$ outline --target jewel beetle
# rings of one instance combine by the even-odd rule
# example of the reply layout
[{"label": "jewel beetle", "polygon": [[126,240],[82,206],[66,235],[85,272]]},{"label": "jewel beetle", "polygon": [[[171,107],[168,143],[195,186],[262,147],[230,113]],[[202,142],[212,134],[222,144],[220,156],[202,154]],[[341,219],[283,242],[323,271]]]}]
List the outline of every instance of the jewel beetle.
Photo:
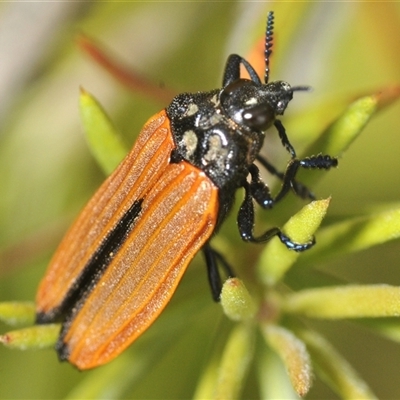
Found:
[{"label": "jewel beetle", "polygon": [[[263,82],[248,61],[236,54],[228,56],[221,88],[207,92],[183,93],[176,96],[168,107],[147,121],[131,151],[93,196],[66,234],[58,248],[39,287],[36,300],[38,324],[62,321],[62,328],[56,347],[60,360],[67,360],[80,369],[88,369],[107,363],[119,354],[150,326],[168,303],[189,263],[200,249],[204,253],[213,299],[218,300],[222,288],[218,265],[232,277],[232,270],[221,255],[210,244],[210,239],[227,216],[238,188],[244,188],[244,197],[236,219],[242,240],[253,242],[264,242],[276,235],[290,249],[301,252],[312,246],[314,241],[302,244],[294,242],[277,228],[273,228],[258,236],[254,236],[254,202],[267,210],[291,191],[303,198],[313,198],[312,193],[295,179],[298,168],[328,169],[337,165],[337,159],[328,155],[320,155],[299,159],[286,134],[284,126],[277,117],[283,114],[295,91],[309,90],[304,86],[292,87],[284,81],[269,82],[269,60],[272,50],[274,15],[270,12],[267,18],[265,41],[265,74]],[[283,145],[291,155],[285,172],[279,172],[260,154],[266,129],[275,126]],[[261,178],[257,162],[282,181],[281,189],[274,198]],[[240,67],[245,67],[250,79],[240,77]]]}]

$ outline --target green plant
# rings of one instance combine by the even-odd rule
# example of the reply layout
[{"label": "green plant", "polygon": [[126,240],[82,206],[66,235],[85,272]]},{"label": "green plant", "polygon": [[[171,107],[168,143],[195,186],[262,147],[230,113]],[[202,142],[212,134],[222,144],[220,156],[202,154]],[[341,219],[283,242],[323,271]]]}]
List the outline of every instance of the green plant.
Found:
[{"label": "green plant", "polygon": [[[7,353],[5,368],[7,379],[11,370],[22,364],[43,371],[44,381],[37,380],[36,397],[68,396],[72,398],[137,398],[162,396],[187,397],[195,391],[196,398],[214,397],[218,398],[262,396],[268,398],[297,397],[292,388],[304,395],[312,384],[312,370],[343,398],[373,398],[371,390],[329,341],[345,349],[347,339],[355,350],[358,340],[364,348],[371,339],[361,330],[337,321],[348,319],[394,341],[399,341],[398,306],[399,291],[395,284],[398,243],[386,244],[382,251],[372,246],[399,238],[399,220],[398,189],[392,180],[398,167],[390,157],[390,148],[396,148],[397,115],[391,116],[386,110],[384,117],[378,117],[364,141],[361,151],[348,150],[341,160],[339,169],[330,173],[329,182],[315,191],[332,195],[332,206],[323,225],[316,233],[317,246],[299,257],[272,240],[266,247],[240,243],[232,217],[215,242],[234,264],[241,280],[228,281],[224,288],[223,311],[211,302],[203,269],[194,265],[190,268],[170,306],[149,332],[113,363],[101,369],[79,375],[67,365],[57,365],[53,350],[37,353]],[[365,82],[354,78],[351,61],[353,42],[343,33],[336,32],[337,48],[332,65],[326,62],[320,92],[333,91],[337,81],[343,86],[342,92],[325,98],[316,95],[318,101],[288,115],[284,124],[305,155],[320,152],[340,155],[358,134],[373,115],[397,96],[397,87],[350,99],[342,93],[359,93]],[[7,198],[2,203],[2,223],[8,233],[4,237],[2,269],[10,269],[10,246],[13,242],[19,256],[25,253],[33,240],[21,240],[25,234],[45,225],[42,221],[77,209],[75,192],[86,198],[89,191],[85,186],[93,175],[99,182],[102,178],[83,151],[74,147],[63,160],[73,153],[80,155],[81,163],[88,165],[87,180],[81,176],[82,166],[74,168],[75,160],[50,174],[39,161],[35,166],[16,164],[23,172],[31,168],[41,177],[36,183],[42,193],[60,180],[59,192],[46,208],[46,216],[27,218],[26,204],[18,198],[16,206],[11,207]],[[311,6],[296,7],[295,11],[275,6],[278,34],[273,77],[288,79],[279,72],[287,60],[280,52],[287,55],[308,14],[316,10]],[[2,282],[2,299],[33,299],[35,288],[48,257],[50,244],[32,257],[29,268],[4,275]],[[312,234],[323,218],[329,204],[329,197],[305,207],[285,227],[292,237],[299,240]],[[38,154],[45,154],[45,142],[17,134],[28,127],[29,114],[24,124],[9,123],[10,131],[21,139],[15,143],[10,135],[4,142],[1,165],[12,170],[15,148],[22,152],[32,142]],[[125,105],[126,94],[121,91],[111,100],[119,104],[116,114],[120,131],[125,132],[132,121],[131,110],[140,109],[144,116],[135,126],[137,132],[143,120],[158,108],[148,112],[149,105]],[[368,76],[368,86],[381,86],[392,78],[389,60],[396,65],[389,47],[384,47],[380,58],[375,44],[373,54],[377,75]],[[260,215],[260,225],[281,224],[300,207],[300,203],[289,200],[276,210]],[[388,5],[373,9],[361,4],[357,10],[367,22],[377,12],[391,15],[380,35],[395,29],[399,9]],[[397,384],[393,381],[392,386],[371,384],[380,397],[396,397]],[[198,78],[204,64],[195,71],[187,71],[180,78],[199,89],[203,88]],[[368,355],[368,360],[384,357],[386,342],[378,342],[376,355]],[[10,210],[21,211],[19,227],[11,228]],[[95,133],[104,114],[95,107],[97,119],[86,126]],[[214,18],[222,20],[221,14],[231,12],[222,6],[214,6]],[[372,47],[378,31],[370,27],[371,37],[360,36]],[[4,182],[8,194],[16,175],[5,174]],[[46,109],[38,106],[39,126],[47,125],[43,120]],[[294,99],[293,104],[312,101],[313,94]],[[47,78],[36,91],[43,94],[52,80]],[[60,382],[61,376],[64,383],[62,388],[49,388],[48,381]],[[32,193],[33,189],[23,182],[20,193]],[[211,38],[221,35],[203,20],[204,26],[209,26]],[[282,15],[291,23],[284,27],[277,24]],[[359,56],[358,74],[368,56]],[[43,230],[43,238],[53,238],[49,227]],[[12,385],[7,382],[4,397],[10,397]],[[318,396],[318,381],[308,396]],[[176,72],[180,66],[170,62],[169,69]],[[316,175],[312,174],[308,183],[314,188]],[[34,87],[30,95],[40,103]],[[356,25],[360,30],[366,22],[361,19]],[[22,103],[21,113],[31,109]],[[356,253],[370,248],[364,257]],[[179,59],[191,58],[183,51]],[[63,74],[61,64],[54,74]],[[266,151],[275,146],[272,141]],[[233,27],[221,26],[227,31]],[[382,375],[377,381],[385,382]],[[348,282],[363,282],[357,285]]]}]

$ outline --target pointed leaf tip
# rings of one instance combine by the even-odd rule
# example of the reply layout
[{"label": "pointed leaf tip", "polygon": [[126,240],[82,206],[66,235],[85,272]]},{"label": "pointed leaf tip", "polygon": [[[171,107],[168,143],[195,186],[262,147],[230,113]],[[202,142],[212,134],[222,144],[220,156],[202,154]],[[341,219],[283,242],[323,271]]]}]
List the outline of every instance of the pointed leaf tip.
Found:
[{"label": "pointed leaf tip", "polygon": [[90,149],[93,155],[101,167],[107,175],[111,173],[127,154],[128,150],[124,144],[122,138],[105,112],[102,107],[93,96],[81,87],[80,90],[80,111],[86,138]]},{"label": "pointed leaf tip", "polygon": [[[287,221],[282,230],[291,240],[297,243],[304,243],[309,242],[320,225],[325,216],[330,203],[330,198],[322,200],[314,201],[307,205]],[[258,263],[258,272],[263,283],[269,286],[276,284],[284,275],[296,261],[300,254],[294,251],[290,251],[282,244],[278,238],[273,238],[263,251]]]}]

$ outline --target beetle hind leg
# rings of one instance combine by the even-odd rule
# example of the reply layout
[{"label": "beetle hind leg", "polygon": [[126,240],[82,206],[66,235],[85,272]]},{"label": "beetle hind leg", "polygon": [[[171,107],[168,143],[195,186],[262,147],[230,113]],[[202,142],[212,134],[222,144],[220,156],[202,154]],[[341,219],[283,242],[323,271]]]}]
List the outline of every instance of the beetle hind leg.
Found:
[{"label": "beetle hind leg", "polygon": [[203,247],[203,251],[205,258],[207,268],[208,278],[212,294],[213,300],[219,302],[222,289],[222,282],[220,273],[218,268],[218,264],[223,268],[225,272],[228,277],[234,277],[235,275],[232,269],[225,259],[218,251],[211,247],[209,243],[206,243]]}]

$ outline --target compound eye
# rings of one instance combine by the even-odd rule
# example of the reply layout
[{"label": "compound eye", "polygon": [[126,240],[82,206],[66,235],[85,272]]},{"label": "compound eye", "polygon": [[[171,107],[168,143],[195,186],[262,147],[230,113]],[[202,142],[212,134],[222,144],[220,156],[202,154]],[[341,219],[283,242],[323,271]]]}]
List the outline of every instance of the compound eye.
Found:
[{"label": "compound eye", "polygon": [[269,128],[272,124],[274,120],[274,113],[272,109],[266,104],[260,104],[246,110],[242,112],[243,123],[250,128],[253,129],[264,131]]}]

